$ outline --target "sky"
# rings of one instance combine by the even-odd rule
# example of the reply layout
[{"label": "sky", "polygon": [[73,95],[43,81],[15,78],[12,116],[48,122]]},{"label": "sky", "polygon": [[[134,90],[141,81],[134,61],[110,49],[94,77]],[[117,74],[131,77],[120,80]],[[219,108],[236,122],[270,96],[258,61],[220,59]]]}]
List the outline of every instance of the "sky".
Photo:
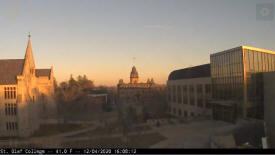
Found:
[{"label": "sky", "polygon": [[242,45],[246,45],[275,51],[275,19],[263,20],[256,18],[256,6],[261,4],[273,6],[268,15],[274,15],[275,0],[269,0],[57,0],[31,0],[14,1],[10,0],[0,0],[0,7],[0,59],[24,58],[28,37],[28,32],[30,32],[35,63],[37,68],[48,68],[54,66],[54,75],[58,82],[68,80],[71,74],[75,77],[85,74],[98,85],[104,85],[115,86],[121,78],[128,83],[132,65],[136,66],[141,81],[146,82],[147,78],[153,78],[156,83],[165,84],[170,72],[177,69],[208,63],[210,54]]}]

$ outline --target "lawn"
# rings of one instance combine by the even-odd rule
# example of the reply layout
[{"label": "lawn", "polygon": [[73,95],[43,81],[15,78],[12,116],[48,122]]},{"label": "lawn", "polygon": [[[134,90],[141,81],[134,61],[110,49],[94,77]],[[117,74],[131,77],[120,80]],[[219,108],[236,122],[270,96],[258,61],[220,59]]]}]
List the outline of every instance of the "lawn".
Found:
[{"label": "lawn", "polygon": [[128,142],[124,142],[121,137],[103,138],[94,139],[88,140],[75,141],[63,143],[62,146],[63,147],[78,148],[83,148],[87,147],[94,148],[123,148],[127,147],[132,148],[148,148],[153,145],[161,141],[166,139],[166,137],[165,137],[160,134],[155,132],[155,133],[142,134],[142,135],[129,136]]},{"label": "lawn", "polygon": [[76,131],[84,128],[88,126],[86,125],[79,124],[67,123],[63,123],[61,124],[43,124],[41,125],[39,130],[36,131],[33,135],[33,137],[48,136],[55,135],[63,133],[72,131]]},{"label": "lawn", "polygon": [[[113,118],[117,118],[117,111],[115,109],[109,112],[102,111],[101,108],[102,107],[96,107],[91,111],[86,111],[82,109],[78,109],[76,108],[71,110],[67,110],[67,111],[62,113],[62,115],[65,119],[69,120],[84,121],[96,121],[101,119],[104,120],[108,120]],[[71,114],[73,113],[74,115]]]}]

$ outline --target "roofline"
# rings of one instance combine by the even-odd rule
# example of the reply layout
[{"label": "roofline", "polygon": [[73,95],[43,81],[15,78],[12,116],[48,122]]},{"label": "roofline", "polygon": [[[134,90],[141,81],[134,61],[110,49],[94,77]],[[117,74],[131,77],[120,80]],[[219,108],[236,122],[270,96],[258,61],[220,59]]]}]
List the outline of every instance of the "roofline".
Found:
[{"label": "roofline", "polygon": [[51,68],[34,68],[37,70],[39,70],[40,69],[40,70],[44,69],[51,70]]},{"label": "roofline", "polygon": [[253,50],[265,53],[274,54],[275,54],[275,51],[264,49],[255,47],[247,46],[242,46],[243,49]]},{"label": "roofline", "polygon": [[242,45],[243,46],[239,46],[234,48],[229,49],[214,53],[210,54],[210,57],[216,55],[224,54],[225,53],[230,52],[237,49],[243,49],[254,50],[260,52],[272,54],[275,54],[275,51],[265,49],[253,47],[252,46],[248,46]]},{"label": "roofline", "polygon": [[17,87],[18,85],[18,83],[8,83],[6,84],[0,84],[0,86],[13,86]]},{"label": "roofline", "polygon": [[230,52],[237,49],[242,49],[242,46],[237,46],[239,47],[236,47],[229,49],[218,52],[217,52],[210,54],[210,57],[216,55],[224,54],[225,53]]},{"label": "roofline", "polygon": [[178,70],[188,69],[201,66],[206,65],[210,65],[210,63],[206,63],[204,64],[193,66],[188,67],[174,70],[170,73],[172,73],[174,71],[180,71]]},{"label": "roofline", "polygon": [[192,70],[192,69],[205,66],[209,66],[209,68],[211,64],[210,63],[207,63],[199,65],[196,66],[188,67],[180,69],[174,70],[173,71],[169,73],[168,77],[168,81],[180,80],[187,79],[201,78],[206,77],[211,77],[211,73],[209,76],[203,76],[186,78],[171,79],[170,80],[170,76],[173,74],[175,74],[175,72],[179,72],[183,71]]},{"label": "roofline", "polygon": [[0,59],[0,61],[5,60],[25,60],[23,59]]},{"label": "roofline", "polygon": [[205,76],[201,77],[189,78],[175,79],[177,80],[169,80],[169,78],[166,82],[166,83],[171,82],[179,82],[185,80],[190,80],[201,79],[205,78],[206,80],[206,78],[211,79],[211,76]]}]

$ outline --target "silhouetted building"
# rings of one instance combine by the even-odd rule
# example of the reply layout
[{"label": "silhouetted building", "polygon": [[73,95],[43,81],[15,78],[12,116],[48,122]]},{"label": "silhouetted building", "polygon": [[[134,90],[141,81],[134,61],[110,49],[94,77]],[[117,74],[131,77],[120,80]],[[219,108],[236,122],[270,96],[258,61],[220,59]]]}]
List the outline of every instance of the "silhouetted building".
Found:
[{"label": "silhouetted building", "polygon": [[211,111],[211,107],[209,101],[211,98],[211,85],[210,68],[210,64],[203,65],[176,70],[170,73],[167,83],[168,93],[168,109],[169,113],[175,116],[183,117],[188,118],[188,117],[203,116],[211,116],[212,112]]},{"label": "silhouetted building", "polygon": [[117,84],[118,94],[118,101],[121,103],[125,102],[130,103],[140,102],[144,102],[149,101],[153,94],[153,90],[158,86],[154,83],[154,80],[152,79],[148,79],[146,83],[143,83],[139,82],[139,78],[138,73],[135,67],[136,66],[133,66],[130,75],[130,83],[124,83],[122,79],[120,79],[118,85]]},{"label": "silhouetted building", "polygon": [[[262,74],[258,74],[265,72],[275,71],[275,52],[273,51],[258,48],[245,46],[238,47],[227,50],[210,55],[211,69],[211,76],[213,91],[213,108],[216,109],[212,111],[215,119],[223,118],[230,121],[236,117],[244,117],[263,118],[263,105],[264,101],[263,82]],[[227,116],[232,118],[224,118]]]}]

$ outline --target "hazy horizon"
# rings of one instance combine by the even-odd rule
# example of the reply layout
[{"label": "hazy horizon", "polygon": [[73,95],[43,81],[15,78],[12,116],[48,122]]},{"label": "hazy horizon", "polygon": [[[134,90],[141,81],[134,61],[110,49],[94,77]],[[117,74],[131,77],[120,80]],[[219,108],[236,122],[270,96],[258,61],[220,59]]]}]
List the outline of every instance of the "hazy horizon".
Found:
[{"label": "hazy horizon", "polygon": [[[241,1],[223,0],[139,0],[132,1],[120,0],[115,1],[107,0],[91,0],[74,1],[68,0],[50,1],[35,1],[0,1],[0,8],[1,40],[0,47],[0,59],[23,59],[27,44],[27,36],[30,31],[35,64],[37,68],[54,68],[54,75],[58,82],[69,79],[71,73],[75,77],[86,74],[88,78],[94,81],[96,85],[102,85],[115,86],[120,78],[129,83],[129,77],[132,66],[135,65],[139,74],[141,82],[146,82],[148,78],[154,78],[156,83],[165,84],[170,72],[177,69],[208,63],[210,54],[242,45],[257,47],[275,51],[274,37],[275,33],[275,20],[262,21],[256,20],[256,4],[263,3],[275,3],[271,0],[245,0]],[[133,64],[133,57],[137,58]]]}]

